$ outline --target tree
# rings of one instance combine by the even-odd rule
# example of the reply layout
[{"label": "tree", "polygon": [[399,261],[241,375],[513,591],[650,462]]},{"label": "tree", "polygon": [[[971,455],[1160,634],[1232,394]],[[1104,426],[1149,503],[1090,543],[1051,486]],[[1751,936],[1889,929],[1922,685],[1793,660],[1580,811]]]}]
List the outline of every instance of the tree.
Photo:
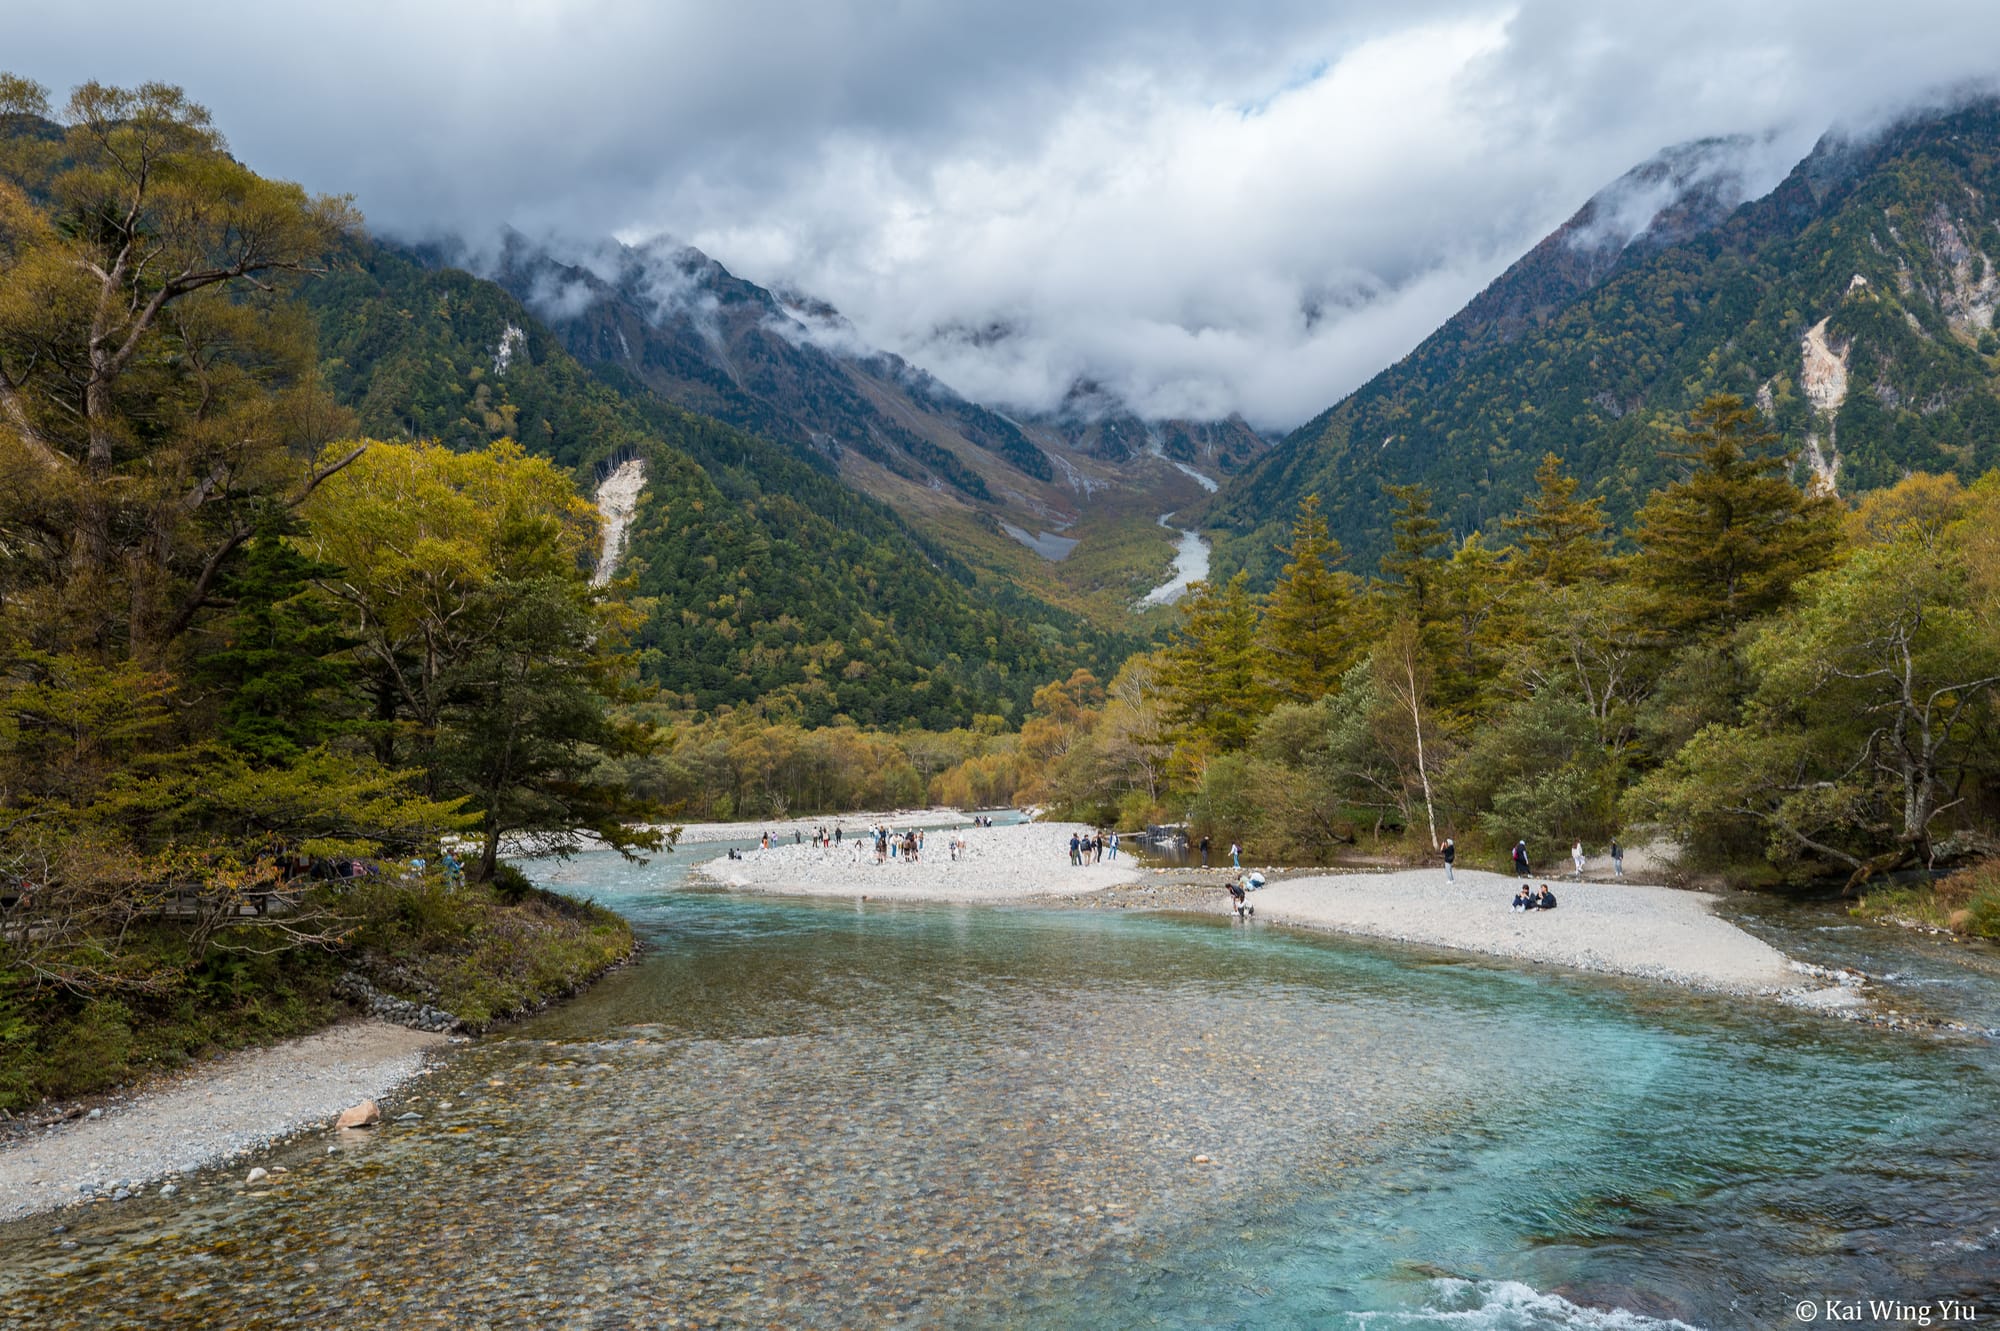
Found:
[{"label": "tree", "polygon": [[1687,465],[1686,476],[1655,493],[1639,511],[1633,537],[1640,549],[1633,567],[1636,578],[1653,593],[1655,616],[1661,626],[1679,635],[1719,634],[1787,604],[1797,581],[1829,563],[1838,545],[1837,506],[1825,496],[1807,496],[1789,477],[1794,454],[1774,450],[1778,438],[1763,427],[1761,414],[1731,394],[1708,397],[1691,415],[1688,428],[1675,430],[1675,457]]},{"label": "tree", "polygon": [[192,679],[217,693],[220,739],[254,758],[271,764],[290,761],[318,745],[356,728],[343,707],[356,676],[347,653],[355,644],[340,631],[337,604],[318,592],[315,582],[337,575],[338,570],[305,558],[286,537],[296,525],[279,509],[258,518],[257,534],[219,586],[219,594],[233,605],[201,653]]},{"label": "tree", "polygon": [[[308,195],[296,185],[264,180],[233,160],[205,110],[165,83],[125,89],[87,82],[73,91],[55,134],[12,134],[0,159],[0,259],[9,274],[0,291],[0,464],[16,481],[9,524],[24,535],[40,566],[29,587],[48,630],[102,653],[155,654],[189,627],[266,498],[293,507],[349,459],[310,460],[343,419],[313,382],[313,345],[300,318],[273,297],[283,279],[308,272],[359,219],[345,199]],[[0,119],[49,115],[46,90],[21,78],[0,75]]]},{"label": "tree", "polygon": [[1196,582],[1181,603],[1181,619],[1170,646],[1163,652],[1161,676],[1169,721],[1179,732],[1184,746],[1201,751],[1236,751],[1247,745],[1270,701],[1259,663],[1258,605],[1248,590],[1248,574],[1240,571],[1221,589],[1206,581]]},{"label": "tree", "polygon": [[1432,619],[1437,580],[1443,560],[1438,550],[1446,543],[1446,527],[1433,516],[1433,495],[1429,487],[1419,484],[1400,485],[1384,483],[1383,488],[1394,502],[1391,550],[1380,559],[1381,587],[1400,614],[1414,619],[1421,625]]},{"label": "tree", "polygon": [[1297,701],[1312,701],[1332,687],[1355,656],[1351,576],[1338,569],[1342,556],[1340,544],[1330,536],[1316,493],[1302,501],[1284,552],[1288,561],[1266,603],[1263,622],[1267,650],[1266,669],[1274,692]]},{"label": "tree", "polygon": [[1411,618],[1398,618],[1376,646],[1372,661],[1372,678],[1391,707],[1395,730],[1407,724],[1404,770],[1413,772],[1422,799],[1431,846],[1436,849],[1439,842],[1430,773],[1437,754],[1437,728],[1431,715],[1434,674],[1419,625]]},{"label": "tree", "polygon": [[1469,740],[1463,753],[1452,763],[1449,783],[1456,806],[1473,811],[1492,843],[1505,846],[1524,836],[1539,853],[1575,838],[1595,839],[1612,831],[1619,768],[1598,739],[1598,718],[1590,707],[1561,680],[1495,709]]},{"label": "tree", "polygon": [[491,881],[503,840],[516,837],[528,853],[567,855],[580,847],[585,834],[617,849],[658,849],[661,836],[630,826],[657,813],[655,806],[596,774],[604,758],[645,752],[651,744],[646,727],[615,722],[607,704],[621,693],[630,658],[620,658],[613,630],[588,582],[578,575],[547,574],[523,579],[497,579],[474,596],[468,618],[487,626],[476,649],[441,671],[441,692],[446,701],[435,759],[444,791],[464,794],[481,817],[482,849],[476,877]]},{"label": "tree", "polygon": [[341,571],[319,585],[347,608],[348,627],[373,678],[385,765],[404,753],[425,771],[431,793],[467,797],[483,816],[480,877],[490,878],[502,839],[514,834],[558,855],[575,849],[584,829],[618,849],[656,847],[658,835],[630,825],[646,811],[594,772],[598,759],[636,751],[646,740],[640,728],[612,725],[606,711],[623,688],[632,658],[619,654],[623,617],[584,574],[596,537],[595,515],[562,472],[505,440],[483,450],[458,455],[430,444],[374,444],[308,504],[307,552]]},{"label": "tree", "polygon": [[1963,799],[1957,778],[1976,762],[1987,736],[1981,704],[2000,687],[2000,637],[1990,628],[2000,605],[1974,574],[1966,539],[1982,540],[2000,514],[2000,485],[1988,481],[1967,516],[1942,528],[1917,522],[1895,527],[1887,543],[1862,547],[1839,566],[1808,579],[1798,606],[1758,630],[1745,655],[1755,685],[1740,725],[1708,725],[1633,795],[1636,802],[1656,810],[1689,835],[1700,835],[1704,819],[1724,816],[1754,823],[1768,833],[1770,858],[1780,863],[1816,860],[1845,867],[1850,892],[1875,875],[1909,862],[1929,863],[1934,822]]},{"label": "tree", "polygon": [[1503,529],[1516,537],[1517,545],[1510,560],[1510,570],[1516,578],[1559,589],[1602,576],[1608,567],[1607,521],[1602,514],[1603,498],[1577,499],[1578,480],[1565,472],[1559,455],[1547,452],[1535,474],[1536,489],[1526,497],[1521,513],[1502,522]]}]

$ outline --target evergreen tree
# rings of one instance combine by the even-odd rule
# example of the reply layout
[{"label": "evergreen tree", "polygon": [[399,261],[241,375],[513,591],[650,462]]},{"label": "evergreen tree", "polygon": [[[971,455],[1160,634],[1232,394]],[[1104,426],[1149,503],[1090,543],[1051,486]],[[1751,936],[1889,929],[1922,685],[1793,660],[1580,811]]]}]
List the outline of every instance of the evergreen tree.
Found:
[{"label": "evergreen tree", "polygon": [[1547,452],[1535,475],[1536,490],[1525,499],[1521,514],[1503,521],[1502,528],[1516,536],[1518,543],[1509,567],[1517,577],[1561,588],[1604,574],[1609,563],[1602,498],[1578,499],[1579,480],[1565,472],[1559,455]]},{"label": "evergreen tree", "polygon": [[1380,560],[1381,581],[1398,611],[1423,625],[1433,618],[1442,558],[1438,549],[1446,543],[1447,535],[1444,525],[1433,516],[1433,493],[1428,486],[1417,484],[1384,484],[1383,489],[1395,503],[1391,551]]},{"label": "evergreen tree", "polygon": [[1273,688],[1282,696],[1299,701],[1312,701],[1331,689],[1354,658],[1351,577],[1337,568],[1343,556],[1339,543],[1330,536],[1315,493],[1302,502],[1294,522],[1282,575],[1269,597],[1264,616],[1267,673]]},{"label": "evergreen tree", "polygon": [[1247,588],[1248,575],[1240,570],[1221,590],[1206,581],[1196,583],[1182,603],[1182,617],[1173,641],[1164,654],[1162,677],[1169,719],[1196,747],[1227,752],[1246,747],[1270,701],[1258,666],[1258,604]]},{"label": "evergreen tree", "polygon": [[313,580],[335,575],[339,570],[305,557],[285,539],[292,522],[274,509],[259,518],[256,534],[234,571],[223,579],[221,590],[235,604],[212,646],[202,654],[195,679],[219,694],[219,738],[260,762],[287,762],[349,728],[339,714],[340,692],[352,682],[353,666],[339,654],[355,644],[339,629],[337,608],[313,590]]},{"label": "evergreen tree", "polygon": [[1655,493],[1640,511],[1633,536],[1640,549],[1634,575],[1652,593],[1658,626],[1683,635],[1723,632],[1787,604],[1797,580],[1829,564],[1839,536],[1836,504],[1822,496],[1807,496],[1789,477],[1794,454],[1776,449],[1777,437],[1764,428],[1761,415],[1735,395],[1717,394],[1693,411],[1688,427],[1674,432],[1678,447],[1671,455],[1687,464],[1687,476]]}]

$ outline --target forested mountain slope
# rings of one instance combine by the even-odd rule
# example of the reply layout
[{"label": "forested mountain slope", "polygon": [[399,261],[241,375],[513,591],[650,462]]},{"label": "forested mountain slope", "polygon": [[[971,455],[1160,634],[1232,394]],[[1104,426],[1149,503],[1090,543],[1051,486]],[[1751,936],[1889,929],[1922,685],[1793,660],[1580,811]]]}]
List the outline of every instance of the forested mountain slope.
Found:
[{"label": "forested mountain slope", "polygon": [[1216,480],[1237,473],[1271,446],[1240,418],[1211,421],[1146,420],[1101,386],[1082,380],[1050,411],[1019,415],[973,402],[902,358],[874,347],[833,306],[809,294],[759,287],[694,248],[661,238],[641,244],[537,242],[507,231],[491,254],[448,241],[415,246],[409,252],[432,268],[460,266],[491,277],[521,300],[593,375],[750,431],[894,509],[899,517],[986,574],[1085,612],[1115,633],[1130,627],[1135,602],[1168,575],[1177,536],[1157,523],[1159,513],[1193,506]]},{"label": "forested mountain slope", "polygon": [[1124,649],[1066,613],[976,573],[879,503],[839,483],[830,464],[663,402],[636,381],[606,382],[578,363],[540,321],[502,287],[454,269],[429,267],[393,247],[358,239],[331,274],[305,285],[304,297],[318,324],[323,372],[336,397],[357,412],[363,432],[383,437],[434,437],[461,448],[507,436],[576,470],[587,484],[612,461],[644,456],[648,480],[627,544],[624,569],[643,620],[635,635],[647,678],[701,710],[756,700],[814,725],[843,715],[869,723],[961,724],[981,713],[1017,714],[1036,685],[1080,665],[1113,665]]},{"label": "forested mountain slope", "polygon": [[1731,391],[1758,402],[1823,483],[1845,492],[1876,489],[1915,469],[1974,475],[2000,462],[1993,310],[2000,288],[2000,103],[1986,101],[1902,123],[1863,143],[1827,137],[1768,195],[1732,208],[1729,173],[1697,166],[1724,145],[1696,145],[1642,168],[1677,186],[1631,242],[1605,245],[1605,215],[1633,182],[1599,196],[1409,355],[1288,438],[1219,497],[1208,516],[1226,534],[1220,563],[1267,570],[1272,539],[1301,498],[1317,491],[1337,535],[1365,568],[1387,544],[1383,482],[1421,482],[1433,487],[1441,517],[1462,534],[1514,509],[1542,455],[1553,451],[1623,520],[1662,478],[1666,428],[1712,391]]}]

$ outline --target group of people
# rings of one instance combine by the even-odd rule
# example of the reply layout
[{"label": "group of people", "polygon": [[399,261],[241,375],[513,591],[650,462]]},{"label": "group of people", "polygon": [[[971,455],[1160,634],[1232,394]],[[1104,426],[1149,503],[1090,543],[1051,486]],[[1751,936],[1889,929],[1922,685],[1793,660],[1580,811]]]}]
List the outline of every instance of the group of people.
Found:
[{"label": "group of people", "polygon": [[1118,858],[1119,838],[1115,831],[1108,834],[1100,830],[1087,835],[1073,832],[1069,840],[1070,862],[1074,867],[1097,863],[1107,858],[1114,861]]},{"label": "group of people", "polygon": [[925,843],[925,834],[920,830],[906,831],[899,836],[886,826],[878,826],[874,831],[873,842],[876,862],[879,864],[898,859],[905,863],[918,863]]},{"label": "group of people", "polygon": [[[1212,845],[1211,838],[1205,834],[1201,838],[1198,844],[1201,860],[1201,867],[1209,868]],[[1241,849],[1240,844],[1232,842],[1228,848],[1232,868],[1240,868]],[[1183,847],[1186,847],[1186,835],[1183,831]]]},{"label": "group of people", "polygon": [[[1525,838],[1517,841],[1511,852],[1512,867],[1516,875],[1527,876],[1532,872]],[[1453,839],[1447,836],[1440,847],[1440,854],[1444,863],[1447,881],[1455,881],[1456,846]],[[1586,871],[1588,861],[1580,839],[1572,846],[1571,857],[1576,879],[1581,882]],[[1609,853],[1615,878],[1624,878],[1623,860],[1625,850],[1614,837],[1609,844]]]},{"label": "group of people", "polygon": [[[1516,875],[1528,875],[1531,871],[1525,839],[1518,840],[1511,853],[1513,867]],[[1579,839],[1572,846],[1570,854],[1575,879],[1581,882],[1588,868],[1588,859],[1582,843]],[[1608,851],[1615,878],[1624,878],[1624,849],[1615,837],[1609,843]],[[1445,853],[1448,879],[1452,860],[1450,839],[1447,839]]]},{"label": "group of people", "polygon": [[[843,826],[817,827],[812,831],[811,844],[825,856],[843,847],[851,847],[856,861],[872,849],[877,863],[897,862],[918,864],[927,844],[927,833],[920,829],[899,832],[885,825],[877,825],[849,838]],[[970,843],[964,836],[954,833],[947,837],[946,848],[953,862],[969,856]],[[765,831],[759,838],[760,849],[769,850],[779,839]],[[994,825],[990,817],[981,814],[973,819],[974,826],[990,827]],[[741,859],[741,853],[731,848],[725,855],[730,859]],[[1116,858],[1116,835],[1109,842],[1110,854]],[[804,834],[795,831],[794,844],[804,844]]]},{"label": "group of people", "polygon": [[1253,872],[1246,877],[1232,879],[1226,884],[1231,901],[1231,909],[1238,919],[1246,919],[1254,915],[1254,907],[1248,899],[1248,893],[1264,885],[1265,879],[1261,873]]},{"label": "group of people", "polygon": [[1524,882],[1512,902],[1512,909],[1517,911],[1530,910],[1550,910],[1557,908],[1557,900],[1546,882],[1541,887],[1539,893],[1535,892],[1529,883]]}]

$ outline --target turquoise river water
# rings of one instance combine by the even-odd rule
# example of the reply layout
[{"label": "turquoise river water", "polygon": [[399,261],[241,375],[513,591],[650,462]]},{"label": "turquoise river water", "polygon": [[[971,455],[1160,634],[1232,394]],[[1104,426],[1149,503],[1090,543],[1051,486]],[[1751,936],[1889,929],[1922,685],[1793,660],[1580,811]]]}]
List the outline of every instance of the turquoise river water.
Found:
[{"label": "turquoise river water", "polygon": [[[328,1155],[329,1134],[297,1142],[260,1161],[289,1171],[248,1190],[238,1168],[188,1181],[181,1192],[25,1221],[0,1231],[0,1324],[25,1327],[453,1327],[1590,1328],[1983,1325],[2000,1320],[2000,1045],[1990,1038],[1885,1032],[1775,1006],[1201,917],[747,897],[686,888],[685,868],[720,845],[632,866],[606,854],[533,867],[542,879],[626,911],[647,941],[644,956],[561,1010],[462,1047],[385,1107],[389,1122]],[[1992,952],[1856,926],[1828,908],[1763,906],[1745,922],[1798,957],[1867,968],[1901,1009],[2000,1028],[2000,966]]]}]

